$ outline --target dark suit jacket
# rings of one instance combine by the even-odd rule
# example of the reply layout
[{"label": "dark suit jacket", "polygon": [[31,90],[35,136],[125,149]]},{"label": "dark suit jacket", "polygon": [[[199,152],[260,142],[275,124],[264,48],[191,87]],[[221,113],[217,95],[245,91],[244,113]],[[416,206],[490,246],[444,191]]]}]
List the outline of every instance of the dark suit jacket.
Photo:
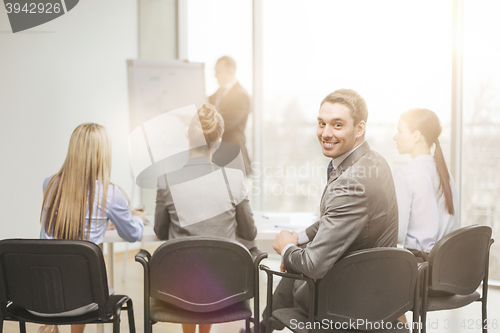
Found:
[{"label": "dark suit jacket", "polygon": [[398,211],[395,190],[391,171],[385,159],[370,149],[368,143],[365,142],[341,163],[329,178],[322,197],[320,207],[320,220],[306,230],[310,243],[303,249],[292,245],[284,254],[285,269],[290,272],[298,272],[314,279],[322,278],[340,258],[356,250],[379,247],[393,247],[397,245],[398,227]]},{"label": "dark suit jacket", "polygon": [[[222,137],[222,142],[230,142],[239,145],[243,156],[246,174],[250,174],[250,163],[246,146],[245,131],[247,120],[250,110],[250,101],[249,96],[245,89],[237,82],[229,91],[226,95],[222,97],[217,108],[224,120],[225,126],[224,133]],[[209,103],[215,105],[215,103],[219,94],[223,93],[223,89],[221,88],[209,97]]]}]

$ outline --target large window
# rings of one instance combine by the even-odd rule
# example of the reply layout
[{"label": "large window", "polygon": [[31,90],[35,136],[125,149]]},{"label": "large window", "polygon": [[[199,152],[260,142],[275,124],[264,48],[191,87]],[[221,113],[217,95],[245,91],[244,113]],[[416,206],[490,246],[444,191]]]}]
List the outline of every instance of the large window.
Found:
[{"label": "large window", "polygon": [[[366,99],[369,110],[367,140],[373,149],[381,153],[394,168],[409,161],[409,156],[398,155],[393,139],[399,114],[411,108],[420,107],[429,108],[437,113],[444,128],[440,139],[449,167],[451,159],[452,7],[452,0],[444,1],[357,0],[353,1],[327,0],[264,0],[261,15],[257,20],[262,27],[262,68],[263,83],[255,93],[262,94],[263,109],[254,111],[262,114],[263,123],[262,136],[250,139],[251,118],[247,130],[247,142],[261,142],[263,149],[262,159],[257,161],[256,169],[261,175],[254,175],[252,189],[258,189],[263,209],[270,211],[316,211],[326,179],[327,159],[323,157],[316,136],[316,118],[321,100],[329,93],[338,88],[354,88]],[[500,46],[498,42],[500,2],[493,0],[464,0],[463,45],[458,45],[463,51],[463,123],[461,142],[462,159],[461,178],[461,222],[463,226],[477,223],[491,225],[494,231],[493,237],[500,239],[500,167],[500,61]],[[238,78],[252,96],[252,0],[220,0],[214,1],[188,0],[188,59],[207,63],[207,94],[217,90],[213,67],[217,58],[225,54],[233,56],[238,63]],[[491,256],[491,279],[500,280],[500,247],[493,246]]]},{"label": "large window", "polygon": [[311,211],[317,209],[326,179],[327,158],[323,158],[316,134],[316,119],[321,100],[329,93],[340,88],[353,88],[366,99],[369,110],[366,139],[373,149],[381,153],[394,166],[408,162],[409,156],[399,156],[393,140],[399,115],[410,108],[425,107],[435,111],[441,119],[444,129],[441,140],[446,157],[450,158],[451,72],[451,43],[452,32],[451,1],[345,1],[265,0],[263,4],[263,71],[264,165],[263,196],[266,210],[287,211]]},{"label": "large window", "polygon": [[[500,24],[496,14],[500,12],[500,2],[489,0],[465,0],[464,5],[464,48],[463,104],[462,171],[462,225],[481,224],[490,225],[493,229],[493,239],[500,239],[500,183],[500,81],[500,45],[497,41]],[[490,277],[496,280],[500,280],[500,248],[492,245],[491,254]]]},{"label": "large window", "polygon": [[211,95],[219,88],[214,75],[214,67],[217,59],[224,55],[228,55],[234,58],[237,64],[237,77],[240,82],[251,95],[252,89],[252,0],[209,0],[187,0],[187,53],[189,61],[205,63],[206,84],[207,94]]},{"label": "large window", "polygon": [[[252,0],[209,0],[187,0],[187,59],[192,62],[200,62],[205,64],[206,91],[207,97],[213,94],[219,87],[215,75],[215,63],[221,56],[228,55],[235,59],[237,66],[236,77],[252,98],[253,92],[252,41]],[[251,161],[256,161],[253,157],[253,114],[250,112],[245,132],[247,149]],[[255,199],[255,194],[250,197]]]}]

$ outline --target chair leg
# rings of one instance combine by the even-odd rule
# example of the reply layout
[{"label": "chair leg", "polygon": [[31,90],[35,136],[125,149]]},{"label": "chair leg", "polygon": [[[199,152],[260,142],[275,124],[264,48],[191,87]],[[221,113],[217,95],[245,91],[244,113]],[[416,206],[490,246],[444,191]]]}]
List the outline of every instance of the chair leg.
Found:
[{"label": "chair leg", "polygon": [[132,299],[129,299],[127,302],[127,312],[129,325],[129,329],[130,333],[134,333],[136,332],[135,327],[135,321],[134,316]]},{"label": "chair leg", "polygon": [[488,284],[489,278],[488,280],[489,272],[489,264],[490,248],[494,241],[493,239],[490,239],[490,241],[486,257],[485,274],[483,280],[482,293],[481,297],[482,309],[482,331],[483,333],[487,333],[489,324],[487,321],[487,302],[488,288]]},{"label": "chair leg", "polygon": [[259,332],[262,333],[272,333],[271,324],[272,311],[273,289],[272,291],[273,285],[273,275],[267,272],[268,276],[267,286],[267,305],[265,310],[267,313],[266,312],[265,325],[265,331],[267,332]]},{"label": "chair leg", "polygon": [[426,333],[426,314],[427,310],[426,309],[422,309],[421,318],[421,326],[422,324],[421,331],[422,333]]},{"label": "chair leg", "polygon": [[250,327],[250,323],[249,319],[246,319],[245,322],[245,333],[251,333]]},{"label": "chair leg", "polygon": [[428,267],[424,273],[424,278],[423,276],[421,295],[422,293],[421,302],[421,306],[419,310],[420,312],[420,319],[421,327],[420,332],[422,333],[426,333],[426,319],[427,313],[428,291],[429,271]]},{"label": "chair leg", "polygon": [[488,332],[487,311],[487,304],[486,300],[483,295],[481,300],[482,306],[482,331],[483,333],[487,333]]},{"label": "chair leg", "polygon": [[113,319],[113,333],[120,333],[120,318],[119,316],[115,316]]},{"label": "chair leg", "polygon": [[26,323],[23,321],[19,321],[20,333],[26,333]]},{"label": "chair leg", "polygon": [[115,308],[115,311],[113,315],[113,333],[120,333],[120,321],[121,307],[119,306]]}]

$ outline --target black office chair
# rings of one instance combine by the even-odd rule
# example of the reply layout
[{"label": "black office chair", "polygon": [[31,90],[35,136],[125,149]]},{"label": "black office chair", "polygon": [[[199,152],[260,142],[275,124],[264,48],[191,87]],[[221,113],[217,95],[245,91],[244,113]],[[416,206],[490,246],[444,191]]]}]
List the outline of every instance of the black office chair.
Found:
[{"label": "black office chair", "polygon": [[[0,240],[0,333],[3,331],[3,320],[18,321],[21,333],[26,333],[26,322],[53,325],[86,324],[93,323],[113,323],[113,333],[120,333],[120,314],[122,309],[126,309],[128,313],[129,331],[135,333],[132,299],[124,295],[117,295],[109,296],[106,271],[103,255],[101,249],[93,243],[85,241],[64,240],[16,239]],[[74,310],[90,305],[95,309],[82,314],[75,314]],[[73,311],[62,316],[59,314],[69,311]]]},{"label": "black office chair", "polygon": [[[449,310],[465,306],[473,302],[478,301],[482,303],[483,332],[487,333],[487,298],[488,286],[489,252],[493,242],[491,227],[482,225],[473,225],[456,230],[445,236],[436,243],[429,254],[430,275],[428,286],[429,290],[427,298],[423,299],[422,321],[425,322],[427,311]],[[476,291],[482,282],[482,296]],[[422,332],[426,331],[424,326]]]},{"label": "black office chair", "polygon": [[[259,333],[259,291],[258,266],[261,260],[267,257],[267,253],[260,254],[254,259],[245,247],[234,241],[213,237],[186,237],[167,241],[158,248],[152,256],[146,251],[142,249],[134,258],[144,266],[144,333],[152,333],[152,325],[158,322],[166,322],[192,324],[206,324],[221,323],[246,319],[246,332],[250,332],[250,320],[254,323],[255,332]],[[254,314],[253,318],[248,301],[254,297]]]},{"label": "black office chair", "polygon": [[[302,333],[319,331],[323,332],[321,324],[325,322],[329,323],[327,332],[359,332],[363,331],[386,332],[409,332],[404,327],[398,328],[397,319],[407,311],[413,310],[414,328],[419,318],[419,308],[421,292],[427,277],[428,263],[417,265],[416,259],[411,252],[403,249],[391,248],[374,248],[354,252],[335,263],[332,269],[321,279],[315,281],[301,274],[292,274],[273,271],[263,265],[259,266],[268,274],[267,307],[267,320],[266,327],[271,327],[269,321],[272,317],[295,332]],[[302,280],[306,281],[309,287],[309,297],[308,314],[299,308],[291,308],[272,310],[272,293],[273,275]],[[299,322],[304,324],[300,327]],[[354,328],[358,330],[348,330]]]}]

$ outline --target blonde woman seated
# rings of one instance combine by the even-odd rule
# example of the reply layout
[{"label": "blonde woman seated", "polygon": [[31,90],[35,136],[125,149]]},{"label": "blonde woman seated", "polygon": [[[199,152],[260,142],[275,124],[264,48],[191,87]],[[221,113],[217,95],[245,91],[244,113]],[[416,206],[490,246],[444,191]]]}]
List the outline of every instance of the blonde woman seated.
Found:
[{"label": "blonde woman seated", "polygon": [[[394,137],[400,154],[410,154],[413,159],[410,163],[394,170],[394,179],[398,203],[399,215],[399,229],[398,242],[403,245],[423,260],[427,261],[427,255],[437,241],[445,235],[459,227],[459,221],[455,209],[457,205],[457,190],[454,182],[447,169],[438,137],[442,131],[439,119],[435,113],[426,109],[411,109],[401,115],[398,124],[398,132]],[[431,148],[435,144],[435,152],[433,157],[431,154]]]},{"label": "blonde woman seated", "polygon": [[[64,163],[58,173],[46,179],[43,184],[44,197],[41,215],[41,224],[40,239],[64,239],[87,240],[99,245],[103,242],[104,235],[109,222],[112,221],[120,237],[130,242],[141,240],[144,226],[145,213],[138,210],[131,211],[125,198],[120,188],[110,182],[111,162],[111,143],[104,127],[94,123],[86,123],[77,127],[71,135],[67,156]],[[81,314],[95,310],[97,305],[92,303],[88,306],[71,311],[71,315]],[[58,332],[57,326],[42,326],[38,332]],[[84,331],[85,325],[72,325],[71,333],[80,333]]]},{"label": "blonde woman seated", "polygon": [[[220,142],[224,129],[224,122],[222,117],[211,104],[205,104],[197,111],[198,117],[193,117],[186,131],[190,146],[188,162],[183,168],[160,177],[157,192],[154,230],[159,239],[170,239],[191,236],[213,236],[234,239],[238,236],[246,240],[253,240],[256,236],[257,231],[254,223],[252,211],[248,200],[244,175],[240,169],[222,168],[211,162],[212,155]],[[196,324],[182,324],[184,333],[194,333],[196,329]],[[210,324],[200,324],[199,333],[208,333],[211,328]]]}]

